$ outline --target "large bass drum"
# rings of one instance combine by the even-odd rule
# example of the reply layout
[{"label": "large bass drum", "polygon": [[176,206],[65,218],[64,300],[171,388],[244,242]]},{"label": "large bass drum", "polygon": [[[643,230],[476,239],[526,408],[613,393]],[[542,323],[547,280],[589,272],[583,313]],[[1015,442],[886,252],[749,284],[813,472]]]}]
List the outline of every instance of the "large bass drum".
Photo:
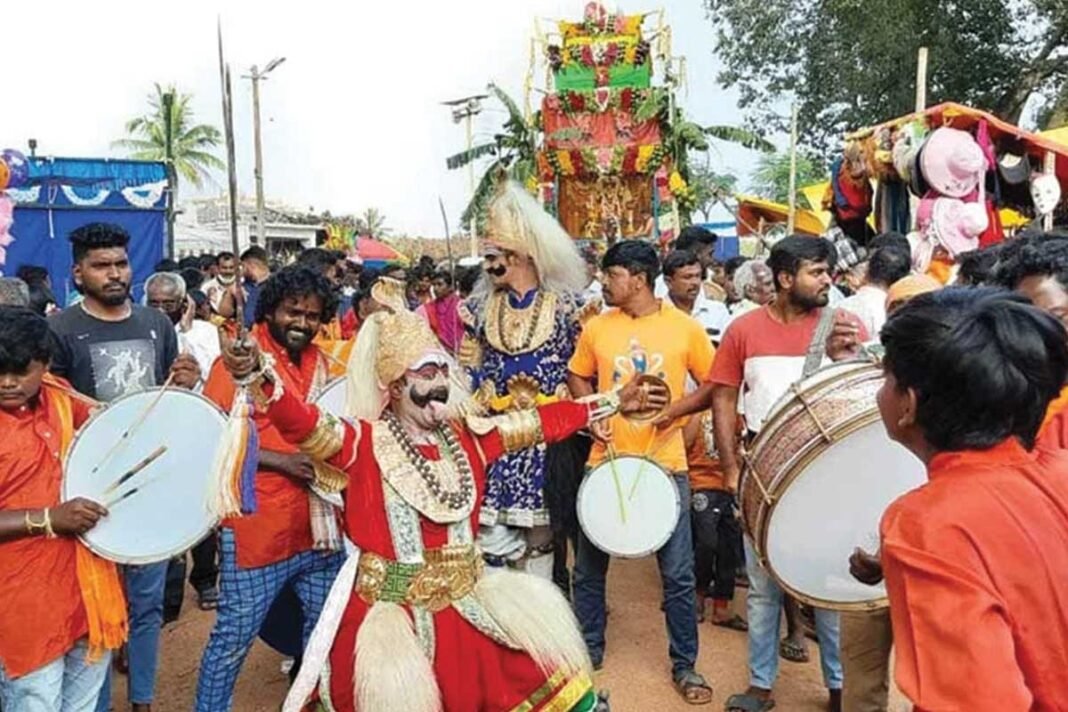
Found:
[{"label": "large bass drum", "polygon": [[588,539],[601,550],[613,556],[624,558],[640,558],[656,552],[668,541],[676,526],[680,511],[680,497],[673,477],[657,464],[649,459],[633,456],[621,456],[602,462],[588,473],[580,486],[577,499],[577,507],[579,523]]},{"label": "large bass drum", "polygon": [[840,610],[869,610],[887,606],[885,586],[867,586],[850,576],[848,560],[856,546],[873,553],[879,548],[879,522],[888,505],[901,495],[926,482],[925,468],[913,454],[889,439],[882,424],[876,403],[876,394],[884,380],[882,369],[870,362],[834,364],[795,384],[770,411],[762,430],[747,452],[739,493],[745,526],[766,569],[787,592],[811,606]]},{"label": "large bass drum", "polygon": [[334,379],[324,386],[313,402],[316,406],[330,414],[340,418],[346,417],[346,377],[342,376]]},{"label": "large bass drum", "polygon": [[[209,512],[207,505],[215,455],[226,425],[226,417],[216,405],[204,397],[186,390],[154,388],[121,397],[90,418],[76,435],[65,458],[62,497],[64,501],[81,496],[109,506],[109,514],[80,538],[91,550],[103,558],[122,564],[147,564],[166,560],[191,548],[207,536],[219,522]],[[163,447],[167,450],[142,469],[136,467]],[[116,487],[118,480],[135,469],[137,473]]]}]

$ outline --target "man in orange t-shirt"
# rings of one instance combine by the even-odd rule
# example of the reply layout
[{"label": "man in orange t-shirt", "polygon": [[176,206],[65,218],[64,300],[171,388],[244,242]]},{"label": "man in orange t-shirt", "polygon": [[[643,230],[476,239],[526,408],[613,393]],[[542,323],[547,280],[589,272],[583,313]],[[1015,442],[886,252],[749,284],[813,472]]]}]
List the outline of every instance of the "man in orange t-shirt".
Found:
[{"label": "man in orange t-shirt", "polygon": [[886,511],[881,522],[881,563],[885,575],[893,628],[897,684],[918,710],[1030,710],[1041,712],[1063,710],[1068,694],[1068,497],[1068,454],[1034,446],[1045,410],[1068,376],[1068,345],[1056,321],[1012,295],[988,289],[950,288],[916,298],[891,318],[882,331],[886,380],[876,399],[887,433],[927,464],[928,483],[898,498]]},{"label": "man in orange t-shirt", "polygon": [[[569,364],[568,388],[575,397],[612,390],[645,373],[665,380],[675,401],[685,392],[687,374],[699,383],[709,373],[715,352],[706,333],[698,322],[669,303],[654,296],[653,287],[660,266],[654,247],[638,240],[621,241],[607,251],[602,261],[605,300],[611,308],[586,323]],[[673,477],[682,504],[672,536],[656,554],[660,568],[674,682],[681,695],[692,705],[711,702],[712,688],[694,669],[698,648],[693,549],[690,520],[690,488],[681,420],[659,429],[616,416],[610,420],[610,433],[603,428],[593,430],[598,439],[591,452],[588,464],[592,468],[607,458],[606,438],[610,438],[617,455],[648,456]],[[574,577],[574,606],[594,667],[599,667],[604,656],[606,619],[605,581],[610,558],[579,531]]]},{"label": "man in orange t-shirt", "polygon": [[[255,476],[255,513],[223,521],[220,537],[220,597],[217,620],[201,662],[195,709],[202,712],[216,712],[231,709],[234,684],[241,666],[276,596],[290,584],[301,601],[305,645],[316,622],[334,579],[344,561],[332,508],[307,488],[313,476],[311,460],[286,441],[259,408],[254,416],[259,440],[259,467]],[[331,319],[338,303],[330,284],[322,275],[301,266],[289,267],[272,276],[261,286],[252,333],[265,354],[271,355],[285,391],[307,402],[327,381],[326,362],[312,342],[321,324]],[[220,360],[216,360],[203,393],[228,411],[237,388]]]},{"label": "man in orange t-shirt", "polygon": [[[15,711],[91,712],[96,706],[110,659],[110,648],[122,644],[126,631],[125,607],[115,565],[98,559],[75,539],[108,514],[104,507],[82,497],[60,503],[63,454],[76,429],[90,417],[86,400],[72,398],[67,387],[47,374],[53,348],[46,320],[26,309],[0,306],[0,464],[0,699],[0,708]],[[114,630],[104,632],[99,625],[99,609],[85,603],[79,572],[100,573],[111,585]],[[109,641],[98,636],[109,632],[115,635]]]}]

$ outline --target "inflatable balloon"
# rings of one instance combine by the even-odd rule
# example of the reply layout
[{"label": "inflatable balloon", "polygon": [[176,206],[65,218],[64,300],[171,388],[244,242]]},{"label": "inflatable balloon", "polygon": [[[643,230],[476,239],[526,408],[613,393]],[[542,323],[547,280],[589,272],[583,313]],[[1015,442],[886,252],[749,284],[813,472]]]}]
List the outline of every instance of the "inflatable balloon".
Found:
[{"label": "inflatable balloon", "polygon": [[6,149],[0,157],[0,160],[5,163],[9,173],[8,183],[7,188],[21,188],[27,185],[29,177],[29,164],[25,156],[20,152],[14,149]]}]

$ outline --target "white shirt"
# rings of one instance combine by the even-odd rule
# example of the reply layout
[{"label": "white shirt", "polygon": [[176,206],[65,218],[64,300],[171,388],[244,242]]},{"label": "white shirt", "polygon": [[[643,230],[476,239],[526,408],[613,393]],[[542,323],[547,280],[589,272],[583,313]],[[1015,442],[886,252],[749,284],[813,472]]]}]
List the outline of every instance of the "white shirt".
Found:
[{"label": "white shirt", "polygon": [[201,382],[206,381],[214,361],[220,356],[221,350],[217,328],[208,322],[194,319],[189,330],[184,332],[176,325],[175,329],[178,337],[179,352],[192,354],[201,369]]},{"label": "white shirt", "polygon": [[709,298],[704,295],[703,290],[699,290],[694,306],[690,316],[698,321],[709,336],[713,343],[717,344],[721,341],[723,333],[730,319],[730,314],[725,304]]},{"label": "white shirt", "polygon": [[213,278],[206,281],[201,285],[200,289],[208,299],[214,312],[218,312],[219,305],[222,297],[227,288],[235,282],[231,281],[229,285],[221,283],[217,278]]},{"label": "white shirt", "polygon": [[858,290],[856,294],[843,300],[838,304],[838,308],[845,309],[856,315],[864,325],[870,337],[877,340],[880,332],[887,319],[886,308],[887,293],[878,287],[871,285],[865,285]]},{"label": "white shirt", "polygon": [[599,280],[595,279],[585,288],[581,294],[582,303],[585,304],[594,299],[601,299],[603,302],[603,285]]}]

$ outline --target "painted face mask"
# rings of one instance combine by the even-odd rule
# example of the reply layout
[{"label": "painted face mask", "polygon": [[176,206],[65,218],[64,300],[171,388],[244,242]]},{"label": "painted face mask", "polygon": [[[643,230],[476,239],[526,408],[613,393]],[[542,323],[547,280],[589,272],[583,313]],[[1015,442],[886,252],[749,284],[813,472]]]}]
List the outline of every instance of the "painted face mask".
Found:
[{"label": "painted face mask", "polygon": [[1061,195],[1061,188],[1056,176],[1043,174],[1033,176],[1030,185],[1032,199],[1037,215],[1046,215],[1052,213],[1060,201]]}]

